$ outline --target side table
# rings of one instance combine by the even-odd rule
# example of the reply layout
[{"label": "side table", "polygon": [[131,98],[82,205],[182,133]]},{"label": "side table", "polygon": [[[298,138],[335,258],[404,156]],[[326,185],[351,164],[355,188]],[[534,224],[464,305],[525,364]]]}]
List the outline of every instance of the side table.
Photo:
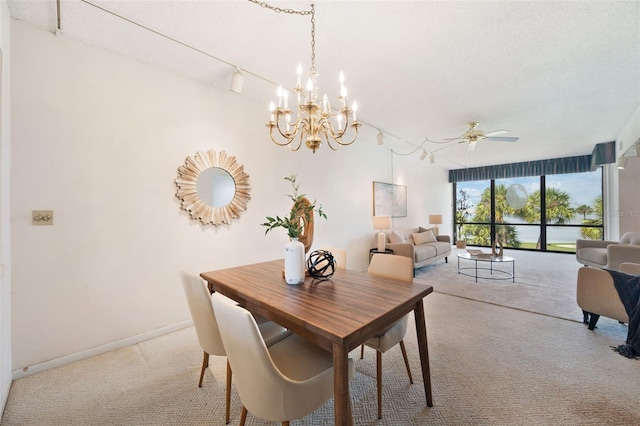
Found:
[{"label": "side table", "polygon": [[384,254],[394,254],[394,251],[391,249],[385,249],[384,252],[378,251],[378,249],[376,248],[371,248],[369,252],[369,264],[374,254],[379,254],[377,253]]}]

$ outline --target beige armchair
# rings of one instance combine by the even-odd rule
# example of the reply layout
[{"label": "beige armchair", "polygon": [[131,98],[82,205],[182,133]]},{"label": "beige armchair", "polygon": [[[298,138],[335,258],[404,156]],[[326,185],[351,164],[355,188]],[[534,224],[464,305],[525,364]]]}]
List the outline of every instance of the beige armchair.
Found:
[{"label": "beige armchair", "polygon": [[578,239],[576,242],[576,258],[578,262],[586,266],[590,266],[605,269],[619,270],[620,264],[625,262],[640,263],[640,232],[627,232],[617,241],[589,240]]},{"label": "beige armchair", "polygon": [[[577,301],[578,305],[583,311],[583,322],[589,324],[588,328],[593,331],[600,316],[611,318],[623,323],[629,323],[629,317],[620,299],[611,276],[607,271],[595,268],[583,267],[578,270],[577,285]],[[619,267],[619,271],[634,275],[640,275],[640,264],[636,263],[622,263]]]}]

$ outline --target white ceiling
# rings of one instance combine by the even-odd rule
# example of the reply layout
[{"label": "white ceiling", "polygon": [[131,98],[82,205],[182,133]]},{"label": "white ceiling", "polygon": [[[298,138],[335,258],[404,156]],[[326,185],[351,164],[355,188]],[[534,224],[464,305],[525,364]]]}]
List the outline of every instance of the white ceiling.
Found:
[{"label": "white ceiling", "polygon": [[[331,96],[338,95],[337,74],[343,69],[350,97],[359,101],[358,119],[386,134],[384,143],[400,153],[409,153],[427,138],[434,140],[456,137],[465,132],[467,121],[478,121],[485,132],[504,128],[520,138],[517,143],[483,142],[470,154],[463,144],[438,145],[426,142],[424,149],[436,152],[437,164],[447,169],[588,154],[595,144],[614,140],[640,105],[640,1],[338,1],[316,0],[316,66],[321,75],[318,85]],[[217,1],[147,0],[135,1],[63,0],[60,5],[60,24],[62,36],[111,49],[209,84],[228,89],[234,65],[245,71],[243,95],[265,105],[265,124],[268,119],[267,105],[275,96],[275,82],[289,88],[295,84],[295,66],[301,62],[308,69],[310,62],[310,17],[271,11],[247,0]],[[25,20],[55,33],[57,27],[56,0],[8,0],[12,19]],[[310,10],[310,1],[268,1],[274,7]],[[158,35],[151,28],[175,40]],[[414,155],[419,162],[420,150]]]}]

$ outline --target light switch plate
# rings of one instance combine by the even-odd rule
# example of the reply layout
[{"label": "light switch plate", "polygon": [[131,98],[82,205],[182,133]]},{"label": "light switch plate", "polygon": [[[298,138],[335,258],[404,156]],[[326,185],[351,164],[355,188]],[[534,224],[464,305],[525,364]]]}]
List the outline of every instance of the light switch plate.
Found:
[{"label": "light switch plate", "polygon": [[32,225],[53,225],[53,210],[32,210]]}]

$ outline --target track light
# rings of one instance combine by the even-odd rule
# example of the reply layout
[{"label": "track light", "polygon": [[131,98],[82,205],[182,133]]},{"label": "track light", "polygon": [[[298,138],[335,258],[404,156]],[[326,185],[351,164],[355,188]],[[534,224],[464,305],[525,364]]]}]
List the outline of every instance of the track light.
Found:
[{"label": "track light", "polygon": [[618,162],[617,167],[617,168],[622,170],[623,168],[624,170],[627,164],[627,158],[623,157],[622,156]]},{"label": "track light", "polygon": [[424,160],[428,154],[424,149],[420,157],[420,160]]},{"label": "track light", "polygon": [[236,66],[234,73],[233,71],[231,83],[229,90],[233,92],[241,94],[243,88],[244,76]]},{"label": "track light", "polygon": [[384,137],[383,133],[379,130],[379,133],[377,135],[377,141],[378,145],[383,145],[384,143]]}]

